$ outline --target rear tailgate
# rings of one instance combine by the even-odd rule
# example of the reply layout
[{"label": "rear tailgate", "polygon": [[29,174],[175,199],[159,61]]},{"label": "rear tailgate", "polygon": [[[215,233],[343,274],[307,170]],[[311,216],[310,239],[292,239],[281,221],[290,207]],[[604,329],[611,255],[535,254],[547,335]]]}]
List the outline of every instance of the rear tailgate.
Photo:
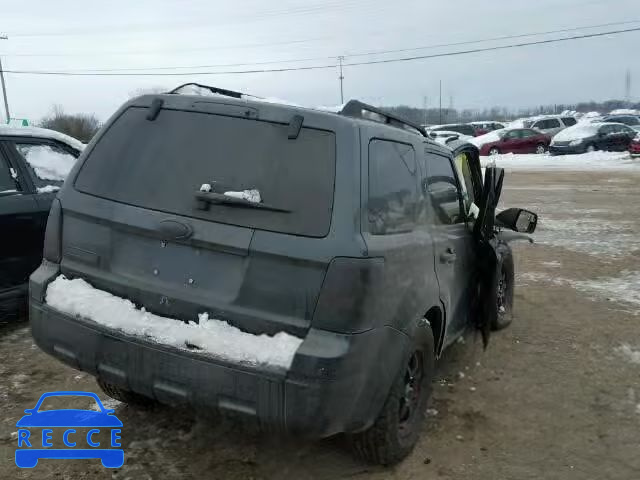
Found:
[{"label": "rear tailgate", "polygon": [[[287,248],[292,244],[316,244],[328,234],[332,219],[336,157],[335,135],[333,131],[303,127],[296,139],[288,139],[289,124],[237,116],[230,105],[222,105],[225,115],[218,114],[214,103],[191,110],[163,109],[154,120],[147,119],[148,108],[128,107],[92,149],[75,178],[73,188],[65,188],[61,199],[63,208],[62,271],[70,276],[81,276],[96,287],[128,299],[158,315],[197,322],[197,313],[208,312],[210,317],[225,320],[247,332],[274,334],[282,330],[301,337],[308,329],[327,266],[327,258],[306,256],[304,248]],[[216,193],[259,189],[263,202],[286,212],[212,203],[206,209],[195,199],[201,184],[210,184]]]}]

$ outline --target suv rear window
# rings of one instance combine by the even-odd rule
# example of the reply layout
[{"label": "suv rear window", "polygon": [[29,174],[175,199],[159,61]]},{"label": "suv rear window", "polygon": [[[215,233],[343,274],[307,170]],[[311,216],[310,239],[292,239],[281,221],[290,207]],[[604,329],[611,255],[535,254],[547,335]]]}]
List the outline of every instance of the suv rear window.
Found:
[{"label": "suv rear window", "polygon": [[[302,127],[298,139],[287,139],[288,125],[199,112],[163,110],[153,122],[146,119],[148,108],[131,107],[122,114],[100,140],[85,162],[75,182],[75,188],[81,192],[148,209],[246,227],[321,238],[329,232],[333,204],[336,148],[334,132]],[[212,203],[207,211],[197,208],[196,193],[206,183],[211,184],[215,193],[258,189],[264,203],[290,212],[282,212]]]},{"label": "suv rear window", "polygon": [[563,117],[562,120],[565,125],[567,127],[576,125],[577,121],[575,118],[571,117]]}]

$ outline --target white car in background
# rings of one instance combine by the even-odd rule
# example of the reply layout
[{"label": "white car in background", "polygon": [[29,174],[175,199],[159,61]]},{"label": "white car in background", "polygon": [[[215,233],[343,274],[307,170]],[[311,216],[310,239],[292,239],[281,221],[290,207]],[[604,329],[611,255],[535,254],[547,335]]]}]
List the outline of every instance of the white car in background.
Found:
[{"label": "white car in background", "polygon": [[539,117],[527,120],[524,121],[524,127],[534,129],[546,134],[552,136],[569,127],[571,127],[577,124],[576,118],[572,116],[561,116],[549,116]]}]

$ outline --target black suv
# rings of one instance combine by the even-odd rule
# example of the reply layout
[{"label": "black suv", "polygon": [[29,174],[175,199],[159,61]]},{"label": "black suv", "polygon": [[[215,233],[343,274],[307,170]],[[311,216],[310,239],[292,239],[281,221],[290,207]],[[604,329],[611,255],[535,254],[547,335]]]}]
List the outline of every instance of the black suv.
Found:
[{"label": "black suv", "polygon": [[17,317],[26,311],[28,277],[42,262],[43,239],[48,213],[53,199],[83,147],[79,141],[65,135],[46,129],[22,127],[16,128],[0,126],[0,321]]},{"label": "black suv", "polygon": [[[94,375],[107,395],[128,403],[153,401],[228,411],[257,418],[261,424],[317,438],[345,432],[365,459],[385,464],[397,462],[409,452],[417,440],[433,376],[435,358],[474,321],[486,332],[509,323],[513,284],[513,261],[509,248],[494,235],[493,220],[503,172],[488,168],[483,188],[477,148],[458,142],[457,153],[430,140],[420,127],[353,100],[338,114],[250,100],[234,92],[201,86],[204,95],[165,94],[135,98],[123,106],[101,130],[75,166],[52,207],[47,227],[43,262],[30,281],[30,311],[33,336],[40,348],[66,363]],[[535,227],[536,215],[514,209],[501,213],[504,224],[530,233]]]}]

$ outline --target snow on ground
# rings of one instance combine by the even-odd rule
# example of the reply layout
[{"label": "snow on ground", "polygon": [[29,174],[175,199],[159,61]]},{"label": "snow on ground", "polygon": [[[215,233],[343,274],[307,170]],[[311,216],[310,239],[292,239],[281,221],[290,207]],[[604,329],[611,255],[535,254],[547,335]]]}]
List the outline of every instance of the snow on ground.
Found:
[{"label": "snow on ground", "polygon": [[616,348],[616,352],[624,356],[629,362],[640,365],[640,349],[633,349],[630,345],[626,344],[622,344],[620,347]]},{"label": "snow on ground", "polygon": [[627,303],[637,308],[636,314],[640,314],[640,272],[622,271],[618,277],[604,277],[583,281],[574,281],[573,284],[575,288],[586,293],[593,294],[621,303]]},{"label": "snow on ground", "polygon": [[76,160],[72,155],[57,150],[45,145],[23,145],[17,146],[21,153],[34,170],[37,176],[42,180],[63,181],[69,173]]},{"label": "snow on ground", "polygon": [[[554,156],[547,154],[504,154],[487,157],[481,157],[481,163],[483,167],[494,161],[497,167],[513,170],[557,170],[582,171],[607,170],[611,171],[630,170],[640,170],[640,159],[633,159],[628,152],[607,152],[598,151],[575,155],[562,155]],[[476,141],[481,138],[476,136]]]},{"label": "snow on ground", "polygon": [[537,209],[533,209],[540,215],[538,226],[534,235],[534,240],[538,243],[559,247],[576,252],[599,256],[607,256],[612,258],[623,257],[636,250],[640,250],[640,237],[633,231],[633,221],[619,221],[615,222],[591,216],[576,214],[576,218],[566,219],[555,219]]},{"label": "snow on ground", "polygon": [[622,271],[619,277],[603,277],[587,280],[574,280],[541,272],[525,272],[516,275],[516,286],[524,286],[529,283],[545,283],[560,286],[569,286],[580,292],[586,293],[592,298],[602,299],[632,307],[627,311],[635,315],[640,315],[640,272],[636,272]]},{"label": "snow on ground", "polygon": [[[116,409],[123,405],[123,403],[117,400],[110,398],[102,399],[101,398],[101,402],[105,409]],[[89,409],[95,411],[101,411],[97,403],[93,400],[91,400]]]},{"label": "snow on ground", "polygon": [[179,320],[159,316],[135,307],[132,302],[95,288],[82,279],[68,279],[61,275],[47,287],[46,302],[52,307],[68,314],[90,320],[110,328],[116,329],[125,333],[182,349],[193,351],[191,347],[195,347],[205,353],[234,362],[272,366],[288,369],[302,340],[282,331],[274,336],[249,334],[223,321],[208,318],[208,313],[199,314],[199,324],[191,321],[187,324]]}]

